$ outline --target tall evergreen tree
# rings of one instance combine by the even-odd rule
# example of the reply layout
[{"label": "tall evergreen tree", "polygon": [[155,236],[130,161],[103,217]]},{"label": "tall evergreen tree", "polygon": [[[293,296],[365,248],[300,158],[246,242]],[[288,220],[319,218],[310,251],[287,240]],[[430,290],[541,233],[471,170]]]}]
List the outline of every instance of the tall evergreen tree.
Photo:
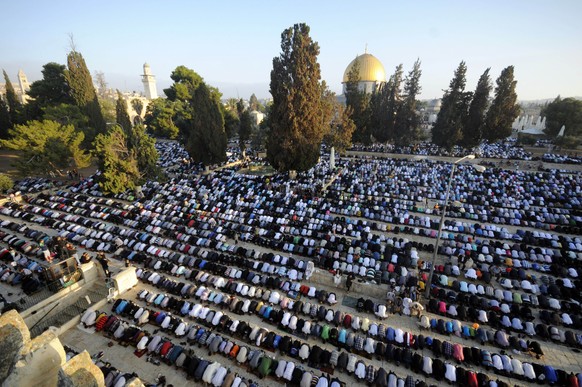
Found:
[{"label": "tall evergreen tree", "polygon": [[488,68],[480,77],[470,105],[466,121],[463,126],[462,139],[462,145],[466,148],[472,148],[479,145],[483,136],[483,132],[485,120],[485,116],[489,102],[489,97],[492,87]]},{"label": "tall evergreen tree", "polygon": [[129,136],[130,136],[132,127],[131,121],[129,115],[127,111],[127,105],[126,101],[121,92],[117,90],[116,113],[116,121]]},{"label": "tall evergreen tree", "polygon": [[520,111],[520,107],[517,103],[517,95],[515,90],[517,82],[514,78],[514,66],[509,66],[504,69],[496,81],[495,96],[486,116],[485,125],[486,125],[485,138],[492,142],[497,140],[504,139],[510,136],[512,131],[512,124],[518,116]]},{"label": "tall evergreen tree", "polygon": [[188,122],[189,126],[186,135],[186,148],[193,160],[208,165],[214,164],[226,160],[227,139],[224,127],[224,120],[218,102],[212,97],[210,89],[202,81],[196,89],[192,97],[191,104],[193,108],[192,115],[192,119]]},{"label": "tall evergreen tree", "polygon": [[314,166],[319,158],[321,142],[326,131],[326,125],[323,121],[322,96],[322,86],[320,82],[320,68],[317,58],[319,51],[319,45],[313,41],[309,34],[310,28],[305,24],[296,24],[281,34],[281,54],[273,59],[273,68],[271,72],[270,92],[273,97],[273,102],[269,116],[270,133],[267,142],[267,157],[271,165],[279,171],[286,171],[293,170],[304,171]]},{"label": "tall evergreen tree", "polygon": [[445,91],[442,100],[441,108],[437,116],[437,119],[432,130],[432,142],[437,145],[450,149],[460,141],[462,137],[462,127],[468,113],[468,109],[471,93],[464,92],[466,81],[466,65],[463,60],[455,71],[454,76],[449,85],[449,89]]},{"label": "tall evergreen tree", "polygon": [[67,59],[68,69],[65,73],[65,77],[70,88],[72,97],[75,102],[88,117],[92,131],[88,131],[86,134],[87,139],[91,141],[97,133],[104,133],[106,126],[101,110],[90,72],[89,72],[82,54],[74,50],[68,54]]},{"label": "tall evergreen tree", "polygon": [[401,102],[402,68],[402,63],[396,67],[394,74],[390,76],[388,82],[381,84],[376,91],[372,94],[369,107],[370,113],[370,121],[371,131],[376,140],[381,143],[394,139],[395,135],[395,127],[396,113]]},{"label": "tall evergreen tree", "polygon": [[252,131],[252,121],[249,109],[244,109],[244,105],[242,99],[237,103],[237,109],[239,120],[239,145],[243,158],[246,152],[246,143],[250,138]]},{"label": "tall evergreen tree", "polygon": [[8,75],[4,69],[3,74],[5,80],[6,100],[10,117],[11,127],[16,124],[20,123],[20,116],[22,108],[22,104],[20,102]]},{"label": "tall evergreen tree", "polygon": [[10,113],[9,112],[8,106],[4,100],[2,95],[0,95],[0,139],[4,139],[8,138],[8,131],[11,127]]},{"label": "tall evergreen tree", "polygon": [[356,61],[348,73],[345,90],[346,106],[350,107],[351,117],[356,127],[355,131],[353,133],[352,141],[367,144],[371,144],[371,136],[372,132],[370,122],[370,108],[369,108],[371,97],[364,90],[360,90],[359,83],[361,81],[359,73],[360,71],[360,64],[358,59]]},{"label": "tall evergreen tree", "polygon": [[421,90],[420,81],[420,77],[422,73],[420,66],[421,62],[418,58],[413,66],[412,70],[407,74],[404,85],[404,93],[402,102],[397,110],[395,124],[395,136],[394,140],[397,145],[408,145],[417,140],[420,134],[419,132],[420,118],[417,112],[417,97]]}]

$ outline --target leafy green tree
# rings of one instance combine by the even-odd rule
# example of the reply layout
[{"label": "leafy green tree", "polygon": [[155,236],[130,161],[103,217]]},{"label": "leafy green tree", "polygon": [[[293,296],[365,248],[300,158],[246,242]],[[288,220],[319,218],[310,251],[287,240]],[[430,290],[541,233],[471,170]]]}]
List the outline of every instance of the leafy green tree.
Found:
[{"label": "leafy green tree", "polygon": [[14,182],[8,175],[0,173],[0,192],[4,192],[5,193],[9,190],[13,188],[14,184]]},{"label": "leafy green tree", "polygon": [[81,130],[89,125],[88,117],[82,112],[78,106],[64,103],[63,104],[47,106],[43,108],[43,115],[44,119],[58,122],[64,125],[73,125],[77,130]]},{"label": "leafy green tree", "polygon": [[172,73],[170,77],[174,82],[170,88],[164,89],[164,92],[170,101],[190,101],[199,85],[203,83],[202,77],[194,71],[184,66],[178,66]]},{"label": "leafy green tree", "polygon": [[462,140],[461,144],[466,148],[472,148],[480,144],[483,134],[485,120],[485,116],[489,102],[489,97],[492,87],[488,68],[480,77],[470,104],[467,117],[462,130]]},{"label": "leafy green tree", "polygon": [[110,125],[116,123],[116,100],[107,97],[105,98],[99,98],[98,100],[100,107],[101,113],[106,123],[106,125]]},{"label": "leafy green tree", "polygon": [[180,131],[179,127],[175,124],[176,106],[180,102],[173,102],[167,99],[157,98],[149,103],[146,109],[146,113],[144,121],[148,129],[153,135],[164,138],[175,139],[179,136]]},{"label": "leafy green tree", "polygon": [[572,98],[561,99],[559,95],[557,98],[542,109],[541,115],[546,117],[546,127],[545,132],[548,136],[553,137],[557,136],[562,126],[565,126],[565,134],[573,137],[582,135],[582,101]]},{"label": "leafy green tree", "polygon": [[224,127],[224,119],[221,113],[219,103],[212,95],[210,90],[205,83],[200,83],[196,89],[192,97],[191,104],[193,108],[192,119],[188,122],[189,126],[185,134],[186,139],[185,148],[195,162],[199,162],[205,165],[209,165],[219,163],[226,160],[227,139]]},{"label": "leafy green tree", "polygon": [[32,83],[27,94],[30,98],[26,106],[26,116],[27,120],[33,120],[43,118],[43,109],[52,106],[64,104],[75,104],[71,96],[70,89],[65,77],[66,66],[53,62],[51,62],[44,65],[42,70],[43,78]]},{"label": "leafy green tree", "polygon": [[127,111],[127,104],[124,97],[118,89],[117,91],[116,114],[116,120],[117,124],[123,128],[126,133],[131,133],[132,124],[129,115]]},{"label": "leafy green tree", "polygon": [[370,102],[370,124],[372,133],[376,140],[382,143],[395,138],[395,131],[396,117],[401,101],[401,87],[403,75],[402,64],[396,67],[394,74],[389,78],[388,82],[381,84],[376,91],[372,94]]},{"label": "leafy green tree", "polygon": [[4,69],[3,74],[5,80],[6,100],[8,108],[10,119],[11,127],[16,124],[20,123],[20,116],[22,112],[22,105],[20,102],[8,75]]},{"label": "leafy green tree", "polygon": [[512,134],[512,124],[518,116],[520,111],[520,107],[517,103],[517,95],[515,90],[517,82],[514,78],[514,66],[507,66],[496,80],[495,96],[489,109],[486,116],[484,137],[490,141],[494,141],[507,138]]},{"label": "leafy green tree", "polygon": [[139,183],[141,179],[136,152],[128,147],[128,140],[125,132],[119,125],[112,125],[106,133],[97,135],[94,142],[94,154],[97,158],[99,167],[101,174],[99,180],[99,184],[102,191],[107,194],[117,194],[125,191],[134,189]]},{"label": "leafy green tree", "polygon": [[271,72],[270,92],[273,97],[273,102],[269,118],[270,132],[267,141],[267,157],[271,165],[279,171],[288,171],[292,170],[303,171],[313,167],[318,161],[322,139],[327,130],[326,125],[323,121],[322,98],[322,86],[320,82],[320,68],[317,58],[319,51],[319,46],[309,35],[309,27],[302,23],[287,29],[281,34],[281,54],[273,59],[273,68]]},{"label": "leafy green tree", "polygon": [[471,97],[471,93],[466,93],[464,90],[466,82],[466,73],[467,67],[463,60],[455,71],[454,76],[449,85],[449,89],[445,91],[442,100],[441,108],[437,116],[437,119],[432,130],[432,142],[437,145],[450,149],[460,141],[462,137],[462,127],[468,113],[469,104]]},{"label": "leafy green tree", "polygon": [[4,139],[8,138],[8,131],[11,126],[10,114],[9,111],[8,106],[0,94],[0,139]]},{"label": "leafy green tree", "polygon": [[237,104],[237,110],[239,118],[239,145],[243,158],[246,153],[246,142],[249,140],[252,133],[253,126],[252,125],[252,119],[250,114],[250,110],[244,108],[244,104],[241,98]]},{"label": "leafy green tree", "polygon": [[45,173],[59,169],[65,169],[73,167],[83,168],[89,165],[90,157],[81,147],[84,137],[83,133],[75,130],[74,125],[63,125],[54,121],[43,120],[45,121],[31,121],[24,125],[17,125],[9,131],[10,140],[2,140],[0,144],[10,149],[21,151],[19,158],[16,163],[17,169],[24,175]]},{"label": "leafy green tree", "polygon": [[86,136],[88,141],[92,141],[96,133],[105,133],[106,126],[105,121],[93,83],[91,75],[87,67],[82,54],[74,50],[68,54],[67,59],[68,68],[65,72],[65,78],[71,90],[71,95],[76,104],[89,118],[90,125],[93,131],[86,130]]},{"label": "leafy green tree", "polygon": [[142,185],[147,179],[158,179],[161,175],[161,170],[157,163],[159,156],[157,149],[155,147],[155,139],[148,135],[143,125],[136,125],[131,130],[131,136],[127,136],[128,146],[135,154],[137,158],[138,169],[140,174],[140,178],[137,184]]},{"label": "leafy green tree", "polygon": [[336,94],[326,89],[323,96],[323,103],[325,114],[324,122],[329,122],[329,127],[325,135],[323,140],[326,145],[330,147],[334,147],[338,153],[342,153],[351,146],[353,133],[355,131],[356,127],[351,117],[350,107],[345,107],[337,101]]},{"label": "leafy green tree", "polygon": [[417,102],[417,97],[421,90],[420,79],[422,72],[420,68],[420,61],[418,58],[413,66],[413,68],[407,75],[404,84],[404,93],[401,104],[397,110],[395,126],[395,143],[398,145],[409,145],[419,138],[420,117],[418,113]]},{"label": "leafy green tree", "polygon": [[357,142],[367,144],[371,144],[371,136],[372,132],[370,122],[370,111],[369,107],[371,98],[367,93],[359,88],[359,83],[361,80],[359,75],[360,67],[359,60],[356,61],[348,73],[345,90],[346,106],[350,107],[351,117],[356,126],[356,129],[353,133],[353,142]]}]

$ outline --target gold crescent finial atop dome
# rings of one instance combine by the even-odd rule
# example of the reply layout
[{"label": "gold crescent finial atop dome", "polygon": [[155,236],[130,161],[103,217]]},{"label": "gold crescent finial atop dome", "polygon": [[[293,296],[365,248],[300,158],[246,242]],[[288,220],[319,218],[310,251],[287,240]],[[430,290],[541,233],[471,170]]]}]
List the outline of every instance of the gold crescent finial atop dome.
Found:
[{"label": "gold crescent finial atop dome", "polygon": [[365,54],[367,54],[367,48],[368,44],[366,42],[365,47]]}]

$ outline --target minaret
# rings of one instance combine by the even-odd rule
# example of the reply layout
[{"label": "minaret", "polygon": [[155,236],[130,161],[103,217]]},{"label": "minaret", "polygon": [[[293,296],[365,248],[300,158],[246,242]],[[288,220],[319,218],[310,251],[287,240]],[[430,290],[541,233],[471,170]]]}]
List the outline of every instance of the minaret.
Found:
[{"label": "minaret", "polygon": [[151,74],[151,72],[149,64],[145,63],[143,67],[144,74],[142,74],[142,81],[144,85],[144,89],[146,98],[150,100],[158,98],[156,86],[155,76]]},{"label": "minaret", "polygon": [[29,91],[30,87],[29,83],[25,74],[21,68],[18,73],[18,77],[19,85],[21,91],[20,96],[21,103],[26,103],[27,97],[27,92]]}]

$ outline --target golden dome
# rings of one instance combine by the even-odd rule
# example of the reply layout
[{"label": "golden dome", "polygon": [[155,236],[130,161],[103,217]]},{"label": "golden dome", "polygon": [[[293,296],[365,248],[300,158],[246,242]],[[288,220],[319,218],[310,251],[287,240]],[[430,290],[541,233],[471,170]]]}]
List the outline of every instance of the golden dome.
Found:
[{"label": "golden dome", "polygon": [[356,57],[347,67],[344,73],[342,82],[344,83],[348,82],[348,75],[351,70],[357,61],[359,64],[359,75],[360,81],[367,82],[386,82],[386,74],[384,68],[382,64],[377,58],[370,54],[366,53]]}]

